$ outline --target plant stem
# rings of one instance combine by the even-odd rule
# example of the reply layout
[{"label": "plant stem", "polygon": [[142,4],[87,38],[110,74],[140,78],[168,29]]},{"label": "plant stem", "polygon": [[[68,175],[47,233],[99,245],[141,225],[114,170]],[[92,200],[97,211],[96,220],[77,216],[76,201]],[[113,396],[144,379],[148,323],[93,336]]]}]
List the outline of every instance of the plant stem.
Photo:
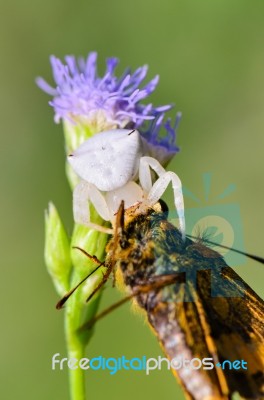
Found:
[{"label": "plant stem", "polygon": [[[80,308],[79,298],[78,294],[70,298],[67,304],[67,308],[65,311],[65,329],[68,360],[73,358],[78,360],[74,364],[79,363],[80,359],[85,357],[85,349],[93,333],[93,329],[83,332],[77,331],[82,325],[82,321],[85,314],[84,321],[89,321],[96,314],[99,304],[101,296],[101,291],[93,299],[84,309]],[[79,367],[75,369],[69,369],[70,400],[85,400],[85,374],[87,371]]]},{"label": "plant stem", "polygon": [[[75,324],[73,324],[73,317],[75,320],[76,314],[74,317],[72,314],[72,307],[70,312],[65,311],[65,327],[67,346],[68,356],[68,360],[74,358],[78,360],[77,362],[79,363],[80,359],[84,357],[85,345],[83,341],[75,329]],[[85,370],[79,368],[73,369],[69,369],[70,399],[73,400],[85,400]]]},{"label": "plant stem", "polygon": [[[68,300],[65,310],[65,331],[68,359],[75,359],[74,365],[78,364],[78,368],[74,369],[69,368],[70,400],[85,400],[85,379],[87,371],[79,367],[80,359],[85,357],[85,348],[91,338],[93,333],[93,328],[85,331],[80,331],[80,327],[85,323],[91,320],[96,314],[101,295],[100,291],[86,304],[86,300],[93,291],[95,287],[102,278],[102,274],[105,267],[102,266],[99,270],[94,273],[93,277],[98,278],[96,281],[88,279]],[[77,244],[88,251],[89,253],[97,256],[99,260],[104,259],[105,248],[108,236],[80,225],[75,225],[71,243],[74,247]],[[69,287],[75,287],[87,275],[87,271],[93,271],[95,267],[93,261],[85,259],[81,252],[73,249],[71,253],[73,268]],[[96,223],[103,224],[103,222],[92,208],[91,213]]]}]

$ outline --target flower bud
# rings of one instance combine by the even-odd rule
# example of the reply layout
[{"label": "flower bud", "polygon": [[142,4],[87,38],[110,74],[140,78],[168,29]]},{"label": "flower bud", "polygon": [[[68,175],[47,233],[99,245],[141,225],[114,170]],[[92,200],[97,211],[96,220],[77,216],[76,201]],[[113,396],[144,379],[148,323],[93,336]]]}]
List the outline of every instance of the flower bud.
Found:
[{"label": "flower bud", "polygon": [[72,267],[70,255],[70,249],[69,240],[58,213],[55,207],[52,203],[49,203],[49,207],[45,214],[45,248],[44,252],[45,260],[49,274],[50,274],[57,291],[60,296],[64,295],[69,289],[69,280]]}]

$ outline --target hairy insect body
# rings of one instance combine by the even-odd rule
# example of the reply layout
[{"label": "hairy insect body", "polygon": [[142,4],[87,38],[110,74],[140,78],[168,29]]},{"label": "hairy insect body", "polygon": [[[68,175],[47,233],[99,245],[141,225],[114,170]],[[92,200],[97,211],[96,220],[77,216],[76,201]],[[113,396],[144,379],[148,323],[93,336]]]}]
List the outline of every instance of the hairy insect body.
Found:
[{"label": "hairy insect body", "polygon": [[[144,213],[136,213],[136,206],[126,211],[124,217],[124,225],[117,235],[108,243],[106,263],[109,267],[115,266],[121,275],[127,289],[130,293],[134,293],[137,304],[143,310],[165,353],[170,360],[181,358],[189,360],[195,358],[201,359],[208,358],[213,359],[214,369],[190,369],[181,367],[173,371],[189,398],[197,400],[214,399],[230,399],[233,393],[237,392],[246,399],[264,399],[264,345],[263,341],[264,333],[263,317],[264,313],[264,303],[244,281],[229,267],[218,253],[205,246],[200,242],[196,243],[188,239],[182,240],[182,235],[174,226],[169,223],[158,202],[154,207],[146,209]],[[242,359],[247,360],[247,370],[225,370],[215,366],[225,360],[231,360]]]}]

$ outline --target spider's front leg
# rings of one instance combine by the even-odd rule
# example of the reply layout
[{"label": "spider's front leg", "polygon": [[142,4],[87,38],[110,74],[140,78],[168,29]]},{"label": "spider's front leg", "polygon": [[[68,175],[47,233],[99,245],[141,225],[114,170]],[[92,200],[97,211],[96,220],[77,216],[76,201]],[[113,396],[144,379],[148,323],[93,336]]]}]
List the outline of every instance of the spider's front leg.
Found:
[{"label": "spider's front leg", "polygon": [[73,213],[75,222],[88,227],[104,233],[113,234],[113,230],[97,224],[92,223],[90,220],[90,214],[89,203],[93,204],[98,214],[106,221],[110,221],[111,217],[110,216],[109,210],[105,199],[101,192],[97,189],[95,185],[89,183],[83,180],[81,180],[78,185],[74,188],[73,195]]},{"label": "spider's front leg", "polygon": [[[148,193],[147,200],[151,206],[158,202],[167,188],[171,181],[174,195],[174,202],[179,218],[179,223],[182,234],[183,240],[185,237],[185,226],[184,207],[184,203],[182,189],[182,185],[180,180],[178,176],[173,172],[165,170],[155,158],[145,156],[140,159],[139,172],[139,177],[140,183],[143,189]],[[158,178],[152,186],[151,169],[155,171],[158,176]]]}]

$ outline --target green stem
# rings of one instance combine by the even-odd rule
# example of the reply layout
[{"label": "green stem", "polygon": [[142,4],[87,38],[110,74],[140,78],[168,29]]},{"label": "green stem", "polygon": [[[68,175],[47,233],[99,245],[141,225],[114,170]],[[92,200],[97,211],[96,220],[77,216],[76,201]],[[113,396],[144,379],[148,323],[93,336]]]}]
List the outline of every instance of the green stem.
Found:
[{"label": "green stem", "polygon": [[[70,298],[67,305],[67,309],[65,311],[65,328],[68,359],[75,358],[79,364],[80,359],[85,357],[85,348],[89,341],[93,333],[93,329],[83,332],[77,331],[83,323],[82,321],[86,322],[92,319],[97,311],[100,301],[101,293],[100,291],[84,309],[80,308],[80,302],[78,294]],[[85,400],[85,378],[87,371],[79,367],[75,369],[69,369],[70,399],[73,400]]]},{"label": "green stem", "polygon": [[[75,329],[72,328],[76,325],[73,322],[73,317],[75,320],[76,314],[74,317],[71,312],[66,311],[65,316],[65,326],[67,346],[68,355],[68,359],[74,358],[78,360],[79,364],[80,359],[84,357],[85,345],[83,341],[80,336]],[[85,400],[85,372],[87,372],[79,367],[75,369],[69,369],[70,398],[72,400]]]},{"label": "green stem", "polygon": [[[78,330],[83,324],[89,321],[95,316],[101,297],[99,292],[86,304],[86,300],[93,291],[95,286],[102,278],[102,273],[105,267],[101,267],[101,269],[94,273],[94,278],[98,278],[96,282],[88,279],[69,299],[65,311],[65,329],[68,359],[77,359],[76,364],[78,363],[78,368],[74,369],[69,368],[70,396],[70,400],[85,400],[85,378],[88,371],[79,367],[80,359],[85,357],[85,348],[91,338],[93,333],[93,329],[82,331]],[[105,247],[108,237],[107,235],[88,229],[84,226],[79,225],[75,225],[71,245],[75,246],[77,245],[87,250],[89,254],[96,255],[100,261],[104,259]],[[93,271],[95,267],[95,263],[87,258],[79,251],[72,249],[71,254],[71,259],[73,264],[73,268],[69,287],[75,287],[86,276],[89,271]],[[91,213],[96,223],[103,224],[103,222],[92,208]]]}]

